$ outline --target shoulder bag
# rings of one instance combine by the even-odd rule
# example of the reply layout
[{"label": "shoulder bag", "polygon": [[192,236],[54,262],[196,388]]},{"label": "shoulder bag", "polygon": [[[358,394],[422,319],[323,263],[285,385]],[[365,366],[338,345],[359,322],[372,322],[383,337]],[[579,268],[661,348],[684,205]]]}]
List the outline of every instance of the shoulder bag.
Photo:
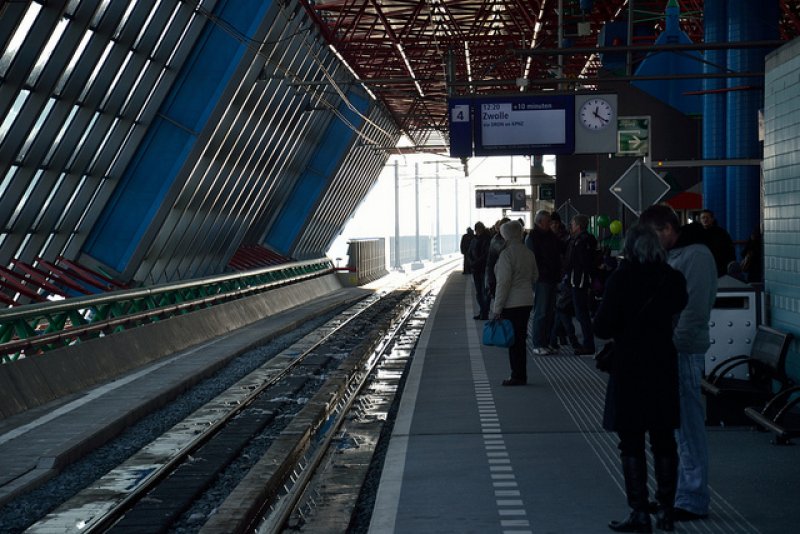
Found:
[{"label": "shoulder bag", "polygon": [[509,347],[514,344],[515,338],[513,326],[510,320],[506,319],[494,319],[483,324],[483,329],[482,344],[488,346]]}]

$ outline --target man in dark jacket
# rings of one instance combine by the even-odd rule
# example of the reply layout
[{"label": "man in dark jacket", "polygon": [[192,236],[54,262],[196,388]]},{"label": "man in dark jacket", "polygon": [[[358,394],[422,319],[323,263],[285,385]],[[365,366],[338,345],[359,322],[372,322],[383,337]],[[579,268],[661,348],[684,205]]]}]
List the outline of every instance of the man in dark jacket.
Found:
[{"label": "man in dark jacket", "polygon": [[591,283],[597,267],[596,262],[597,242],[595,237],[587,231],[589,219],[586,215],[578,214],[572,218],[570,228],[572,236],[568,244],[566,266],[567,282],[572,289],[573,305],[576,317],[581,327],[583,339],[580,348],[574,350],[574,354],[579,355],[595,354],[595,345],[589,308]]},{"label": "man in dark jacket", "polygon": [[478,314],[473,317],[477,320],[479,319],[488,320],[489,302],[485,288],[485,277],[486,265],[489,247],[490,237],[489,233],[482,222],[478,222],[474,224],[475,230],[475,236],[470,243],[469,252],[469,260],[473,278],[479,310]]},{"label": "man in dark jacket", "polygon": [[705,413],[700,384],[705,370],[705,354],[710,346],[709,322],[717,290],[717,278],[714,271],[715,260],[704,239],[705,230],[697,223],[688,224],[681,227],[677,216],[669,206],[656,205],[645,209],[640,218],[640,223],[652,226],[658,234],[662,245],[668,252],[668,264],[685,275],[688,303],[679,316],[673,335],[673,341],[678,351],[679,388],[680,406],[680,427],[676,435],[678,444],[679,460],[678,481],[674,505],[675,521],[697,520],[708,516],[710,501],[710,490],[708,486],[709,458],[705,422]]},{"label": "man in dark jacket", "polygon": [[718,278],[728,273],[728,267],[730,263],[736,261],[736,255],[734,245],[731,237],[727,231],[718,224],[711,210],[706,209],[700,212],[699,220],[704,230],[704,239],[706,244],[714,257]]},{"label": "man in dark jacket", "polygon": [[534,304],[532,318],[532,331],[533,353],[537,355],[549,354],[551,351],[548,347],[555,309],[556,286],[560,278],[561,263],[560,244],[558,238],[550,229],[550,213],[544,210],[539,210],[534,217],[534,224],[525,241],[526,246],[534,252],[539,273],[539,277],[534,286]]},{"label": "man in dark jacket", "polygon": [[557,211],[552,211],[550,218],[550,228],[553,233],[558,239],[561,245],[561,252],[563,256],[566,249],[566,245],[569,239],[570,234],[563,223],[559,214]]},{"label": "man in dark jacket", "polygon": [[469,252],[469,248],[470,244],[474,237],[474,232],[471,227],[467,227],[466,233],[462,235],[460,243],[460,251],[463,256],[463,265],[462,274],[471,274],[471,269],[468,256]]}]

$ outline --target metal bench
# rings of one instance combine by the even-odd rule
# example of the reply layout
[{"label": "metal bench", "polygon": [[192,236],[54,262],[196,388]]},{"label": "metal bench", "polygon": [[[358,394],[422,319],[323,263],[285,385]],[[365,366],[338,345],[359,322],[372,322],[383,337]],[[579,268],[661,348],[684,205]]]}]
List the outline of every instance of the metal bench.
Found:
[{"label": "metal bench", "polygon": [[773,433],[775,437],[774,444],[788,444],[791,438],[800,436],[800,409],[798,405],[800,401],[800,386],[793,386],[781,391],[769,400],[763,408],[753,407],[745,407],[745,415],[764,429]]},{"label": "metal bench", "polygon": [[[778,391],[782,391],[794,385],[785,373],[785,360],[792,335],[759,324],[752,346],[751,354],[734,356],[723,361],[714,367],[702,381],[701,385],[707,401],[707,424],[747,424],[744,410],[748,407],[763,407],[775,393],[775,382],[778,382]],[[733,377],[733,370],[745,365],[748,371],[744,378]]]}]

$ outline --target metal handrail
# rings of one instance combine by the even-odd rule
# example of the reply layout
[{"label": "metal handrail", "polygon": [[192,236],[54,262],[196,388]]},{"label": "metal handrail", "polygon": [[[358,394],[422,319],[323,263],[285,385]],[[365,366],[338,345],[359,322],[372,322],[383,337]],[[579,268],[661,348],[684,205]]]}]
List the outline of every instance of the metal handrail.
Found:
[{"label": "metal handrail", "polygon": [[0,355],[4,363],[18,359],[32,351],[39,352],[158,320],[268,290],[287,283],[335,272],[331,259],[323,258],[273,266],[245,272],[233,273],[142,288],[114,291],[96,295],[82,296],[59,301],[32,304],[0,311]]},{"label": "metal handrail", "polygon": [[96,295],[79,296],[63,300],[37,303],[0,310],[0,323],[8,320],[30,315],[42,310],[48,310],[52,313],[77,308],[86,308],[119,300],[121,296],[125,296],[129,300],[135,298],[143,298],[154,295],[202,286],[213,285],[228,281],[239,280],[250,277],[257,277],[269,273],[284,271],[290,268],[301,268],[319,265],[326,265],[333,269],[332,261],[327,258],[295,262],[248,271],[219,275],[211,277],[164,284],[141,288],[111,291]]}]

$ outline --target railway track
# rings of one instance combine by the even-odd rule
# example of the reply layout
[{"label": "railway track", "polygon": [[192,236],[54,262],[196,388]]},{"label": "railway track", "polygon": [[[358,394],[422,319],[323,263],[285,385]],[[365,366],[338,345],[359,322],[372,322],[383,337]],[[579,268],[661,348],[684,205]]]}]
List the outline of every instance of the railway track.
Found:
[{"label": "railway track", "polygon": [[374,385],[378,383],[383,395],[394,392],[392,387],[386,387],[386,373],[375,372],[388,361],[395,383],[402,374],[391,356],[393,348],[401,345],[407,361],[426,316],[420,305],[431,300],[454,263],[449,261],[400,287],[384,290],[345,311],[274,357],[44,517],[29,527],[28,532],[213,532],[279,532],[290,518],[296,526],[309,512],[310,493],[306,489],[320,465],[330,465],[331,443],[341,447],[343,422],[362,420],[366,405],[375,401]]}]

